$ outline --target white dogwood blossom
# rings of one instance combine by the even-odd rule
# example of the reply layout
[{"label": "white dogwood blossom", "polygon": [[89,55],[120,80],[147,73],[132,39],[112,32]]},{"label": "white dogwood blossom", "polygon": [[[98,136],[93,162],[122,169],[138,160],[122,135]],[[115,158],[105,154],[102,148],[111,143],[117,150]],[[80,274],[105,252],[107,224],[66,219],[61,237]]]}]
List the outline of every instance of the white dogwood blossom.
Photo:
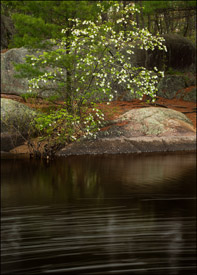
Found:
[{"label": "white dogwood blossom", "polygon": [[[54,83],[54,87],[60,95],[70,96],[70,102],[73,112],[81,110],[80,108],[88,103],[91,104],[99,100],[112,101],[117,93],[118,87],[115,91],[112,85],[116,84],[120,88],[135,94],[139,99],[145,94],[150,95],[154,100],[157,90],[157,85],[160,77],[164,76],[164,72],[160,72],[155,66],[153,70],[149,70],[143,67],[135,67],[131,61],[134,56],[134,49],[137,48],[147,51],[156,49],[167,51],[163,38],[158,35],[154,36],[145,28],[141,29],[137,28],[136,22],[130,18],[140,11],[136,7],[133,2],[130,2],[124,7],[121,1],[110,1],[111,5],[109,15],[116,10],[117,14],[116,25],[112,22],[102,22],[101,16],[99,15],[96,23],[89,20],[69,19],[72,29],[65,28],[61,30],[62,37],[60,41],[56,42],[57,49],[50,52],[45,52],[37,57],[32,56],[30,62],[33,67],[39,66],[46,67],[38,76],[29,80],[29,91],[37,91],[43,87],[43,85],[50,87],[51,83]],[[90,113],[84,120],[83,127],[84,136],[88,136],[103,119],[102,112],[93,108],[94,116]],[[105,8],[101,1],[97,5],[103,13]],[[128,29],[125,33],[125,25]],[[74,134],[71,138],[75,139]],[[75,121],[72,125],[76,125]]]}]

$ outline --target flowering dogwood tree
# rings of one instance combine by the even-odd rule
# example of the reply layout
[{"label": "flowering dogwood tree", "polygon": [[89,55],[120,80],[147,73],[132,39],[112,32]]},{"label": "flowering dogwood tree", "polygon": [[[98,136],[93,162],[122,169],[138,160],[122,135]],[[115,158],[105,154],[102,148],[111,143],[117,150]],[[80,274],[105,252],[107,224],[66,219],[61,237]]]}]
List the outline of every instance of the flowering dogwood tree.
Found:
[{"label": "flowering dogwood tree", "polygon": [[[62,29],[62,37],[61,41],[52,41],[56,45],[56,49],[42,54],[38,56],[28,56],[27,61],[33,66],[42,69],[39,75],[29,80],[29,92],[36,92],[42,87],[48,87],[53,84],[57,92],[64,96],[65,100],[65,112],[61,113],[61,122],[64,114],[66,119],[73,120],[69,127],[73,127],[73,132],[69,135],[76,139],[76,125],[81,125],[80,128],[83,136],[92,135],[92,131],[97,131],[103,119],[101,112],[95,107],[92,113],[86,113],[84,107],[102,100],[111,101],[117,91],[113,91],[114,83],[122,87],[131,93],[136,93],[140,99],[145,94],[151,96],[154,100],[157,89],[158,78],[163,76],[163,72],[158,71],[156,67],[152,70],[148,70],[144,67],[138,67],[132,62],[133,58],[135,46],[143,50],[154,50],[155,48],[166,51],[166,47],[163,44],[164,39],[158,36],[154,36],[149,33],[147,29],[138,29],[135,22],[131,19],[134,14],[139,11],[132,3],[128,3],[126,6],[122,7],[120,2],[116,1],[111,1],[111,7],[108,12],[110,16],[115,10],[118,15],[116,22],[116,29],[112,21],[102,22],[100,15],[96,22],[88,21],[82,21],[78,19],[71,19],[73,28],[69,29]],[[57,122],[52,115],[53,119],[48,119],[48,125],[53,131],[57,124]],[[43,126],[44,117],[38,121],[39,125]],[[57,135],[62,135],[61,131],[57,131]],[[102,4],[98,3],[102,11]],[[128,26],[125,31],[125,25]]]}]

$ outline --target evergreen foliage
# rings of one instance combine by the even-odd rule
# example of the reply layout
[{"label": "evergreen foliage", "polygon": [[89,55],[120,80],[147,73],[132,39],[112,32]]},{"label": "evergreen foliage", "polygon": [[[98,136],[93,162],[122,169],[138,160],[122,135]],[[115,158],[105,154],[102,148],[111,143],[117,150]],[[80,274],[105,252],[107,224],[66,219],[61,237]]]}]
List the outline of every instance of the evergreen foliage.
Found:
[{"label": "evergreen foliage", "polygon": [[61,38],[61,28],[71,28],[72,26],[70,21],[67,20],[70,18],[76,18],[92,20],[98,12],[97,4],[92,1],[2,1],[2,13],[6,14],[12,17],[17,32],[16,33],[13,40],[10,44],[10,48],[23,46],[30,48],[44,48],[50,43],[43,43],[43,40],[54,38],[54,39]]},{"label": "evergreen foliage", "polygon": [[[17,47],[44,48],[47,44],[40,43],[41,40],[46,40],[52,38],[57,39],[57,38],[61,39],[61,28],[72,28],[72,22],[67,21],[70,18],[78,18],[82,20],[90,20],[95,21],[99,11],[97,3],[101,2],[103,7],[101,14],[102,22],[107,21],[111,21],[117,26],[116,21],[119,12],[114,10],[113,14],[109,15],[110,5],[110,1],[1,1],[1,13],[12,18],[14,22],[16,30],[13,41],[11,41],[9,48]],[[136,14],[134,18],[138,26],[142,28],[147,27],[150,32],[155,35],[158,31],[160,35],[168,33],[176,33],[191,38],[194,42],[195,38],[196,22],[196,1],[150,1],[136,0],[134,1],[119,1],[120,5],[120,9],[130,3],[135,5],[141,10],[141,14]],[[129,27],[125,25],[125,30]]]}]

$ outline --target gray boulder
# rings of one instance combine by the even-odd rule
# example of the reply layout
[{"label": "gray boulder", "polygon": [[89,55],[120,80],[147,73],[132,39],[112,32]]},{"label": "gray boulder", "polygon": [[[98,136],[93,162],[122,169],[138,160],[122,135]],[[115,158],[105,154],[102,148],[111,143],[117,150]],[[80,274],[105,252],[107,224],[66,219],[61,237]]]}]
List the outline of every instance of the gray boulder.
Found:
[{"label": "gray boulder", "polygon": [[165,77],[161,79],[158,85],[158,89],[157,96],[163,97],[169,99],[174,99],[172,98],[181,99],[187,101],[197,102],[196,101],[196,80],[193,75],[166,75]]},{"label": "gray boulder", "polygon": [[184,78],[186,85],[186,87],[196,86],[196,74],[191,73],[187,73],[185,74],[184,72]]},{"label": "gray boulder", "polygon": [[184,101],[196,102],[196,96],[197,92],[196,85],[194,88],[192,85],[192,87],[184,89],[181,90],[176,93],[176,98],[179,99],[186,100]]},{"label": "gray boulder", "polygon": [[34,132],[33,126],[31,126],[31,122],[32,122],[37,113],[37,112],[21,103],[18,102],[10,99],[1,98],[1,150],[4,151],[8,151],[17,146],[23,144],[29,134]]},{"label": "gray boulder", "polygon": [[145,67],[149,69],[150,69],[156,66],[157,67],[161,70],[167,70],[170,68],[182,71],[186,71],[190,70],[193,72],[195,71],[196,57],[196,48],[194,44],[188,39],[179,35],[173,34],[165,34],[163,36],[165,40],[164,44],[165,44],[167,48],[167,52],[165,52],[158,50],[151,51],[147,51],[146,56],[144,63]]},{"label": "gray boulder", "polygon": [[11,94],[20,95],[27,92],[28,88],[28,80],[24,78],[20,79],[15,77],[16,72],[14,68],[14,63],[19,64],[24,63],[25,61],[25,56],[29,53],[27,49],[25,48],[15,48],[9,50],[1,55],[1,93],[7,94]]},{"label": "gray boulder", "polygon": [[170,99],[174,98],[178,90],[184,89],[186,86],[185,80],[183,76],[173,75],[166,75],[165,77],[161,79],[158,85],[158,90],[157,94],[158,96]]},{"label": "gray boulder", "polygon": [[149,108],[134,109],[125,113],[116,120],[115,119],[115,123],[128,122],[123,126],[121,126],[122,131],[123,135],[127,137],[140,136],[169,136],[174,135],[172,136],[189,135],[194,134],[195,132],[192,122],[182,113],[171,109],[166,108],[154,107],[147,107]]},{"label": "gray boulder", "polygon": [[196,150],[196,137],[195,130],[190,120],[182,113],[170,109],[153,107],[145,108],[132,110],[127,112],[116,120],[114,122],[107,130],[99,132],[97,137],[95,140],[91,138],[82,140],[69,145],[62,149],[57,154],[57,156],[92,154],[106,154],[129,153],[156,152],[192,150]]},{"label": "gray boulder", "polygon": [[[20,64],[25,63],[25,59],[26,55],[33,55],[37,56],[41,54],[42,53],[41,49],[39,52],[34,52],[31,50],[22,47],[20,48],[14,48],[9,50],[4,53],[1,54],[1,93],[5,94],[9,94],[20,95],[29,93],[28,90],[28,78],[20,78],[16,77],[17,73],[14,67],[14,64]],[[43,84],[43,88],[42,85],[38,91],[37,90],[37,95],[42,97],[44,98],[52,96],[57,95],[56,89],[57,87],[56,83],[52,83],[46,88]],[[47,68],[48,71],[51,71],[51,68]],[[66,72],[64,69],[65,73],[65,78],[66,76]]]}]

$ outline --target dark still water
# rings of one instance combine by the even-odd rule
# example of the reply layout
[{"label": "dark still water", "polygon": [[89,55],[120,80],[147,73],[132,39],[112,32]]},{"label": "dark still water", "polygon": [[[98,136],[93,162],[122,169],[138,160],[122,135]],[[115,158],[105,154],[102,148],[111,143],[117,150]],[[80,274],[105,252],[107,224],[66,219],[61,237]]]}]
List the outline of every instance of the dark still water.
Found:
[{"label": "dark still water", "polygon": [[59,159],[49,163],[33,160],[18,159],[12,160],[4,158],[1,162],[1,256],[2,274],[16,275],[39,274],[134,274],[196,274],[196,207],[195,203],[196,189],[196,159],[195,154],[160,154],[105,156],[82,156]]}]

